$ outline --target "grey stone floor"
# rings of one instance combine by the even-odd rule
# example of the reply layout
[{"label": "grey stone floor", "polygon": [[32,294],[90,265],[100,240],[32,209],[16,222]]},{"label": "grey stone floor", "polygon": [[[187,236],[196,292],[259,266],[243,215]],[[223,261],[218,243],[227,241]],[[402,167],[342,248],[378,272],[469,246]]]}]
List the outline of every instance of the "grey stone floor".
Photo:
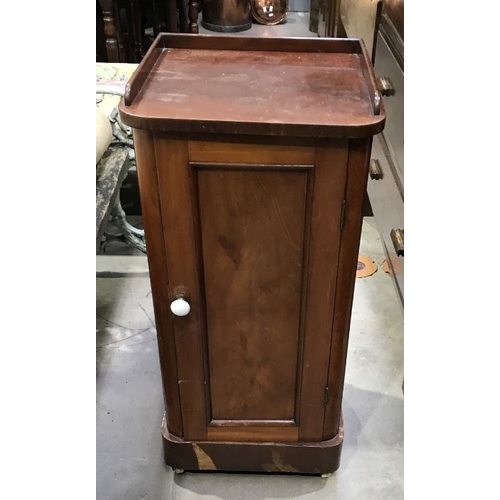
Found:
[{"label": "grey stone floor", "polygon": [[[164,464],[159,426],[163,413],[160,375],[149,278],[143,272],[134,277],[96,278],[97,375],[96,393],[97,399],[97,499],[129,500],[256,499],[298,499],[401,500],[403,496],[403,395],[401,387],[403,378],[403,316],[391,279],[381,268],[384,257],[379,236],[373,218],[365,218],[360,253],[372,257],[379,265],[378,271],[370,277],[356,281],[343,404],[345,435],[341,466],[331,478],[292,475],[260,474],[188,473],[176,475]],[[115,269],[120,267],[120,260],[127,256],[116,256]]]}]

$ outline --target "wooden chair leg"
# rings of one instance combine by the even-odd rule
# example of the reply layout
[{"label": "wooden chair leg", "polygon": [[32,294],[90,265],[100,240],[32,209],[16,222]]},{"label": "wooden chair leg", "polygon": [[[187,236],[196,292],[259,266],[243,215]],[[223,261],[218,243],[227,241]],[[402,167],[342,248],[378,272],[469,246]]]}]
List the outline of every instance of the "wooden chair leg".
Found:
[{"label": "wooden chair leg", "polygon": [[199,13],[198,8],[198,4],[197,0],[188,0],[189,27],[188,29],[189,33],[195,33],[195,34],[199,33],[198,20],[198,15]]},{"label": "wooden chair leg", "polygon": [[117,24],[115,16],[114,0],[98,0],[102,11],[104,26],[104,33],[108,62],[120,62],[118,42],[118,35]]}]

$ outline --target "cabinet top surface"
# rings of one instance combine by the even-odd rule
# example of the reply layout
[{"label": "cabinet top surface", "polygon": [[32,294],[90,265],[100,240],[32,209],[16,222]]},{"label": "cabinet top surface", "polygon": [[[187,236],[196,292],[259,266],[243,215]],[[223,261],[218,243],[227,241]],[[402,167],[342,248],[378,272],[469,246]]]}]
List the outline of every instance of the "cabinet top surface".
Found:
[{"label": "cabinet top surface", "polygon": [[363,44],[358,40],[341,39],[262,39],[242,37],[224,37],[208,35],[184,35],[160,34],[127,86],[125,96],[120,105],[122,119],[134,128],[183,132],[266,135],[314,137],[364,137],[376,134],[384,128],[385,114],[376,85],[372,67]]}]

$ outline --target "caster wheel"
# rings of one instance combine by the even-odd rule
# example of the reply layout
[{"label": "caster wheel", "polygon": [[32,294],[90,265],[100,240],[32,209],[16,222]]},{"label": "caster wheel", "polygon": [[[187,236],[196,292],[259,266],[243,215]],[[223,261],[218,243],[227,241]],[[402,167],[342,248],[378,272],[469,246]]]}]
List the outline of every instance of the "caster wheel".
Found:
[{"label": "caster wheel", "polygon": [[173,468],[174,473],[177,474],[182,474],[186,471],[183,469],[177,468]]},{"label": "caster wheel", "polygon": [[333,476],[334,472],[329,472],[331,473],[325,473],[321,474],[322,479],[323,478],[327,478]]}]

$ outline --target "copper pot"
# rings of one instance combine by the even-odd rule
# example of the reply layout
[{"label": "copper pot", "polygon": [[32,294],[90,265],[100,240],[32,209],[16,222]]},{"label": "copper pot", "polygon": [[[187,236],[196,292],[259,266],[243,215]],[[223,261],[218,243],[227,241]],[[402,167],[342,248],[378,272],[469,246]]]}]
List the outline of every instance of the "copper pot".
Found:
[{"label": "copper pot", "polygon": [[202,20],[201,22],[202,26],[209,30],[219,32],[235,32],[244,31],[250,29],[252,24],[252,18],[249,0],[203,0]]},{"label": "copper pot", "polygon": [[280,23],[287,15],[289,3],[288,0],[250,0],[251,12],[254,19],[261,24],[268,25],[275,25]]}]

